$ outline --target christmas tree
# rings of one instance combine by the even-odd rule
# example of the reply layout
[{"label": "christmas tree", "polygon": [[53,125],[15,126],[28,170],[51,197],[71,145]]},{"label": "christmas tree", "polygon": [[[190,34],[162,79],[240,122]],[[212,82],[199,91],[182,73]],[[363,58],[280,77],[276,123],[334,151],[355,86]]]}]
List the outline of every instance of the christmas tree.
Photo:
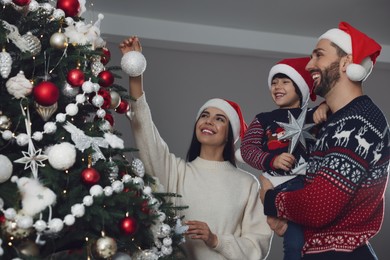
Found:
[{"label": "christmas tree", "polygon": [[[0,259],[177,259],[181,253],[178,246],[183,240],[184,228],[175,213],[182,208],[172,204],[170,198],[179,195],[163,193],[157,180],[146,173],[142,163],[135,155],[136,150],[125,146],[114,126],[113,113],[123,114],[124,119],[132,115],[126,90],[113,82],[120,67],[108,67],[110,53],[100,35],[100,24],[104,16],[100,13],[94,23],[87,23],[82,15],[85,10],[85,0],[0,0],[0,77],[0,239]],[[129,73],[142,73],[146,65],[142,61],[126,67]]]}]

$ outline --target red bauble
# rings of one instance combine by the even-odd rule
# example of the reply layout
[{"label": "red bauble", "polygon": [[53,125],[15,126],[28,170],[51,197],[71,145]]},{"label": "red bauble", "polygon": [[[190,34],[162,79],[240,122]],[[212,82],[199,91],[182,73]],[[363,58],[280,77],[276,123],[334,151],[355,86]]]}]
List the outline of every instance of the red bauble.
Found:
[{"label": "red bauble", "polygon": [[106,120],[110,123],[111,126],[115,125],[114,124],[114,119],[112,115],[107,113],[106,114],[104,118]]},{"label": "red bauble", "polygon": [[57,3],[56,7],[59,9],[61,9],[65,12],[65,16],[70,17],[77,16],[80,10],[80,5],[79,0],[58,0]]},{"label": "red bauble", "polygon": [[107,87],[113,84],[114,80],[114,76],[113,75],[110,71],[104,70],[105,71],[101,71],[98,75],[99,81],[100,86],[105,87]]},{"label": "red bauble", "polygon": [[120,226],[119,226],[122,233],[128,235],[132,235],[136,232],[137,226],[137,222],[135,218],[133,217],[124,217],[120,222]]},{"label": "red bauble", "polygon": [[109,62],[111,57],[111,53],[110,53],[109,49],[104,47],[103,49],[102,47],[103,55],[101,57],[101,61],[103,65],[105,65]]},{"label": "red bauble", "polygon": [[85,81],[85,76],[82,70],[78,69],[73,69],[69,71],[67,75],[67,82],[71,85],[75,87],[81,87],[82,85]]},{"label": "red bauble", "polygon": [[148,200],[143,200],[143,202],[141,204],[141,211],[146,214],[148,215],[150,212],[149,203],[148,205]]},{"label": "red bauble", "polygon": [[33,89],[33,95],[35,100],[39,105],[46,106],[50,106],[54,104],[58,101],[60,92],[59,91],[58,87],[53,83],[48,81],[44,81],[36,85]]},{"label": "red bauble", "polygon": [[4,215],[0,215],[0,224],[4,224],[6,221],[6,219]]},{"label": "red bauble", "polygon": [[12,2],[16,5],[21,6],[25,6],[29,4],[30,4],[31,0],[12,0]]},{"label": "red bauble", "polygon": [[96,169],[92,168],[88,168],[84,170],[83,170],[81,174],[81,179],[84,184],[89,185],[93,185],[98,183],[100,179],[100,174]]},{"label": "red bauble", "polygon": [[117,113],[122,114],[126,113],[129,109],[129,107],[130,107],[128,102],[124,100],[121,100],[120,104],[119,105],[115,110]]}]

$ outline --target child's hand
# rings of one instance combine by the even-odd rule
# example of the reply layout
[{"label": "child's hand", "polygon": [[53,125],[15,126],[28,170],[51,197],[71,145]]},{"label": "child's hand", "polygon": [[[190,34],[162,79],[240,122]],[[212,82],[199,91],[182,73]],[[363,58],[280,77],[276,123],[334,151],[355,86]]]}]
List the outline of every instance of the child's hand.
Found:
[{"label": "child's hand", "polygon": [[283,153],[277,156],[276,156],[273,162],[273,167],[276,169],[280,169],[286,171],[290,171],[290,170],[295,163],[295,158],[292,154],[288,153]]},{"label": "child's hand", "polygon": [[316,110],[313,115],[313,120],[315,124],[319,124],[326,121],[327,119],[327,114],[330,109],[328,105],[324,102],[320,104]]},{"label": "child's hand", "polygon": [[126,54],[128,52],[133,51],[137,51],[142,52],[142,48],[139,40],[138,37],[134,36],[132,36],[122,41],[122,43],[120,43],[119,47],[122,53],[122,54]]}]

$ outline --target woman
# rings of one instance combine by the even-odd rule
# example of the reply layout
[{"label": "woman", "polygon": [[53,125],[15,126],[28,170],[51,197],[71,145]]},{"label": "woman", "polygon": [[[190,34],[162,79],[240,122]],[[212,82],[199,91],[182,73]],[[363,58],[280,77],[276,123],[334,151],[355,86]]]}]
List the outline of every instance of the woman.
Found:
[{"label": "woman", "polygon": [[[139,154],[147,172],[157,177],[168,191],[182,195],[181,204],[189,206],[184,212],[186,224],[188,225],[187,238],[184,246],[188,259],[252,259],[256,260],[265,258],[268,253],[272,234],[264,216],[262,204],[258,198],[258,183],[253,176],[235,167],[234,150],[234,144],[244,129],[244,124],[240,110],[237,104],[221,99],[212,99],[205,103],[199,111],[194,130],[193,138],[186,161],[170,153],[166,144],[160,136],[152,121],[151,114],[143,92],[142,77],[130,77],[130,95],[136,100],[132,104],[133,117],[131,123],[136,145],[140,150]],[[123,54],[133,50],[141,52],[141,46],[137,37],[132,37],[120,43],[120,48]]]}]

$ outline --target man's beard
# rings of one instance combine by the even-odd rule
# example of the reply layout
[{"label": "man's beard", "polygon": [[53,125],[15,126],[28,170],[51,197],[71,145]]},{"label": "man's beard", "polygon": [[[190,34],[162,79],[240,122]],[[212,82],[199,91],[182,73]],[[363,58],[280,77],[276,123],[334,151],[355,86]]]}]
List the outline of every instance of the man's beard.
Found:
[{"label": "man's beard", "polygon": [[339,61],[337,61],[332,63],[326,68],[322,71],[321,72],[321,79],[317,86],[315,87],[314,92],[314,93],[318,95],[318,96],[325,97],[328,92],[330,91],[340,78],[339,67]]}]

